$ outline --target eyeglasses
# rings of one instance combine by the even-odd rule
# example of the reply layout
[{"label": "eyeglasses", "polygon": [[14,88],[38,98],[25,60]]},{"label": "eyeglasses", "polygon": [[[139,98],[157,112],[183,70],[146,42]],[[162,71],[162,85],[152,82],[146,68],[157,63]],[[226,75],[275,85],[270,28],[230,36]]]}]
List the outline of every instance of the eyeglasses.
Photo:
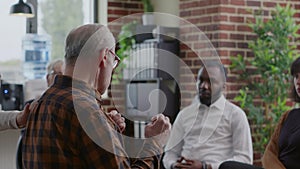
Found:
[{"label": "eyeglasses", "polygon": [[111,49],[107,51],[112,54],[115,58],[113,59],[115,59],[113,63],[113,68],[116,68],[118,66],[120,59]]},{"label": "eyeglasses", "polygon": [[48,74],[51,75],[62,75],[64,73],[60,72],[56,72],[55,70],[50,70],[52,71]]}]

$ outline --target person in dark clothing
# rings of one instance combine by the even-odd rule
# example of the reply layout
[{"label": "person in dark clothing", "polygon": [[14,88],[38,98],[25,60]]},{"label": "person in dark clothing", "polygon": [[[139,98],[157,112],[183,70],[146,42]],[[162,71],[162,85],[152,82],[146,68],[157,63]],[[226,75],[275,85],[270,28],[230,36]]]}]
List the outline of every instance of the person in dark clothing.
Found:
[{"label": "person in dark clothing", "polygon": [[[266,169],[299,169],[300,151],[300,108],[295,108],[286,112],[282,115],[270,140],[263,155],[262,160],[263,167]],[[292,83],[291,92],[294,102],[300,103],[300,56],[291,65],[290,71],[292,78]],[[259,168],[254,166],[236,162],[234,161],[229,161],[222,164],[219,169],[254,169]]]},{"label": "person in dark clothing", "polygon": [[[282,169],[280,168],[293,169],[299,169],[300,149],[300,108],[295,108],[291,110],[284,113],[281,118],[275,130],[267,147],[262,160],[263,166],[267,169],[275,168]],[[297,103],[300,103],[300,56],[292,63],[290,71],[292,76],[292,85],[291,92],[293,100]]]}]

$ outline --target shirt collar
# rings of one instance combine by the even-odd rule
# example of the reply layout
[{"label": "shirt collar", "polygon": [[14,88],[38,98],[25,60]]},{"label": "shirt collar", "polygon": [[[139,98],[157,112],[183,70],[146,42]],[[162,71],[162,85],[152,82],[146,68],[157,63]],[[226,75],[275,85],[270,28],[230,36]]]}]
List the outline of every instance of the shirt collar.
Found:
[{"label": "shirt collar", "polygon": [[89,95],[90,95],[94,97],[99,101],[101,101],[101,94],[96,90],[90,86],[90,85],[83,81],[75,79],[69,76],[61,75],[56,75],[54,85],[58,85],[64,87],[69,87],[76,88],[81,90]]},{"label": "shirt collar", "polygon": [[223,94],[209,107],[214,107],[220,110],[223,110],[224,108],[225,102],[226,100]]},{"label": "shirt collar", "polygon": [[[214,103],[210,105],[210,108],[216,108],[220,110],[223,110],[224,109],[226,100],[223,94],[214,102]],[[198,105],[199,108],[203,106],[206,107],[207,107],[206,105],[202,104],[199,100],[198,98],[199,107]]]}]

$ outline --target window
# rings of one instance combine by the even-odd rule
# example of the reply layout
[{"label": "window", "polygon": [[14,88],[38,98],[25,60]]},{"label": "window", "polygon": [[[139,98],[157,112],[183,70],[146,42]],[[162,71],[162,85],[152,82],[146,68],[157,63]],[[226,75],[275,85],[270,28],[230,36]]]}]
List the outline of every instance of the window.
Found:
[{"label": "window", "polygon": [[[94,0],[38,0],[38,11],[36,12],[38,20],[38,34],[46,34],[50,36],[52,41],[51,59],[63,58],[64,54],[64,43],[67,33],[73,28],[82,24],[94,22]],[[1,21],[6,21],[1,26],[0,37],[1,35],[0,48],[0,72],[4,80],[13,83],[22,83],[26,80],[23,75],[23,65],[24,55],[22,49],[22,40],[26,34],[26,17],[10,16],[9,13],[10,7],[14,4],[18,2],[18,0],[1,0],[0,11],[0,17]]]}]

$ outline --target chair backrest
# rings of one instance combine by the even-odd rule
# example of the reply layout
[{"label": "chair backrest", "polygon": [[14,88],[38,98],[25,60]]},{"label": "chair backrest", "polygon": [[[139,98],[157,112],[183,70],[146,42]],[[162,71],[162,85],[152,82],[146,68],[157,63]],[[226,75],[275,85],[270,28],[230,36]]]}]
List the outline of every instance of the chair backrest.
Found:
[{"label": "chair backrest", "polygon": [[20,169],[24,168],[22,166],[22,143],[23,135],[23,131],[21,131],[21,133],[19,137],[18,143],[17,144],[16,159],[16,169]]}]

